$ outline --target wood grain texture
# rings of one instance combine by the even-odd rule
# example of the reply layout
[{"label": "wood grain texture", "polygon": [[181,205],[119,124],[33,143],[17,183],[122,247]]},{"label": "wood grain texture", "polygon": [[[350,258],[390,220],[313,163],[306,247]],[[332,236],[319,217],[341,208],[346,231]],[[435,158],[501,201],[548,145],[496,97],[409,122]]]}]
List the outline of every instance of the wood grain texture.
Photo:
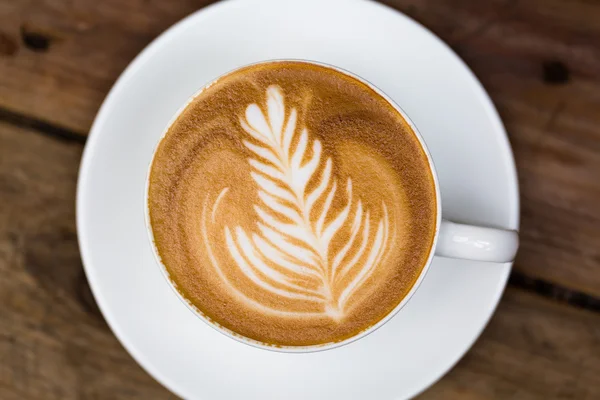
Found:
[{"label": "wood grain texture", "polygon": [[[469,65],[487,88],[498,108],[509,133],[518,166],[522,199],[521,247],[515,269],[532,278],[541,279],[600,298],[600,210],[597,204],[600,194],[600,112],[600,0],[497,0],[481,2],[466,0],[385,0],[384,2],[421,22],[450,44]],[[159,1],[81,0],[1,0],[0,5],[0,107],[85,135],[102,100],[118,75],[137,53],[163,30],[184,16],[208,3],[204,0]]]},{"label": "wood grain texture", "polygon": [[[112,335],[96,307],[83,272],[77,246],[74,217],[75,182],[83,141],[101,101],[124,67],[151,40],[177,20],[210,2],[206,0],[163,1],[159,0],[0,0],[0,122],[0,147],[0,292],[0,399],[166,399],[174,397],[141,370]],[[519,170],[522,205],[521,249],[514,269],[522,275],[600,298],[600,41],[600,0],[492,0],[483,2],[466,0],[383,0],[387,4],[408,14],[438,34],[468,63],[490,93],[507,127]],[[595,399],[600,398],[600,314],[569,307],[513,287],[508,289],[492,321],[474,347],[445,378],[422,395],[422,399]]]},{"label": "wood grain texture", "polygon": [[86,135],[101,102],[116,79],[131,60],[155,37],[180,19],[211,2],[204,0],[184,0],[175,2],[158,0],[105,0],[101,1],[81,0],[1,0],[0,5],[0,106],[19,113],[28,115]]},{"label": "wood grain texture", "polygon": [[469,353],[439,382],[424,393],[420,399],[459,399],[463,400],[500,399],[533,400],[538,399],[573,399],[590,400],[600,398],[600,341],[600,315],[560,304],[517,289],[509,287],[489,325]]},{"label": "wood grain texture", "polygon": [[135,399],[170,398],[164,389],[147,375],[123,349],[108,328],[94,302],[83,271],[79,255],[75,229],[74,198],[78,165],[82,150],[81,144],[60,141],[4,124],[0,124],[0,290],[0,399]]},{"label": "wood grain texture", "polygon": [[[83,272],[76,241],[73,202],[78,164],[82,149],[81,143],[59,139],[0,123],[0,275],[0,363],[0,399],[166,399],[174,397],[142,371],[119,344],[103,320],[93,300]],[[600,315],[560,304],[514,288],[509,288],[489,326],[471,351],[446,377],[422,395],[423,399],[558,399],[595,399],[600,397]]]},{"label": "wood grain texture", "polygon": [[522,206],[521,245],[515,269],[529,276],[550,281],[600,298],[600,178],[600,1],[574,0],[532,0],[526,1],[504,0],[480,2],[468,1],[430,1],[415,3],[409,1],[393,0],[389,4],[405,11],[447,41],[474,71],[489,92],[499,111],[507,129],[514,150],[519,174]]}]

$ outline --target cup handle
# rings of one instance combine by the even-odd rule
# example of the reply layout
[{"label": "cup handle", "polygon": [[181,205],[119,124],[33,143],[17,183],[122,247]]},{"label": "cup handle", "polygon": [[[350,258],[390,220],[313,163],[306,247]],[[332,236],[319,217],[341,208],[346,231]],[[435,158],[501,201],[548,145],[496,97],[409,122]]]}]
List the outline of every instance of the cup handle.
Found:
[{"label": "cup handle", "polygon": [[500,263],[513,261],[517,251],[519,240],[517,231],[468,225],[442,220],[435,255],[445,257],[483,261],[496,262]]}]

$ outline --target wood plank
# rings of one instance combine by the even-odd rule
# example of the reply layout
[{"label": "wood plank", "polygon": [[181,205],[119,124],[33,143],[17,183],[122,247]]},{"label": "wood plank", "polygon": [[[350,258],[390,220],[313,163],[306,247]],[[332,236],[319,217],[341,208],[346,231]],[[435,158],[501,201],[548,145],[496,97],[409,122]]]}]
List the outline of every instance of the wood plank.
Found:
[{"label": "wood plank", "polygon": [[455,1],[431,1],[417,8],[407,1],[392,1],[442,37],[459,53],[481,80],[496,104],[508,131],[515,155],[519,174],[522,206],[521,246],[514,269],[527,275],[600,297],[600,181],[598,174],[600,167],[600,46],[600,2],[550,0],[537,0],[522,2],[506,0],[487,2]]},{"label": "wood plank", "polygon": [[[452,46],[467,62],[485,85],[499,109],[510,135],[519,169],[523,211],[521,232],[522,244],[515,268],[526,275],[600,297],[600,208],[596,205],[600,195],[600,181],[595,175],[600,169],[600,26],[600,2],[583,0],[497,0],[482,2],[463,0],[384,0],[387,4],[404,12],[426,25]],[[67,0],[13,1],[2,0],[0,4],[0,106],[85,135],[103,97],[124,67],[152,39],[173,23],[210,1],[183,0],[176,3],[138,0],[125,2],[117,0],[71,2]]]},{"label": "wood plank", "polygon": [[[509,2],[474,34],[460,36],[450,42],[478,74],[496,102],[510,135],[519,169],[522,198],[522,245],[515,269],[598,297],[600,290],[600,209],[597,205],[600,198],[600,181],[597,177],[600,168],[600,92],[600,2],[581,2],[544,1],[540,2]],[[544,70],[553,65],[563,65],[567,75],[557,82],[544,75]]]},{"label": "wood plank", "polygon": [[128,1],[114,0],[101,1],[41,0],[1,0],[0,5],[0,44],[0,69],[0,106],[19,113],[33,116],[37,118],[81,133],[86,134],[103,99],[118,76],[131,60],[156,36],[183,17],[212,1],[206,0],[183,0],[176,3],[160,1],[132,0]]},{"label": "wood plank", "polygon": [[[0,123],[0,275],[0,364],[0,398],[59,399],[174,398],[142,371],[119,344],[104,322],[93,300],[83,272],[76,241],[74,206],[76,175],[82,146],[77,142],[52,138],[31,131]],[[424,399],[563,398],[589,399],[600,398],[600,382],[596,379],[600,372],[600,315],[570,307],[512,288],[507,291],[490,324],[471,352],[449,374],[423,395]]]},{"label": "wood plank", "polygon": [[545,399],[600,399],[600,315],[560,304],[514,288],[508,288],[491,322],[470,352],[439,382],[420,396],[421,399],[460,399],[464,400],[493,399],[517,399],[522,400]]},{"label": "wood plank", "polygon": [[170,398],[165,390],[142,370],[120,345],[108,328],[94,302],[81,265],[76,238],[74,204],[77,169],[83,147],[77,143],[60,141],[0,123],[0,301],[0,398],[55,399],[129,399]]}]

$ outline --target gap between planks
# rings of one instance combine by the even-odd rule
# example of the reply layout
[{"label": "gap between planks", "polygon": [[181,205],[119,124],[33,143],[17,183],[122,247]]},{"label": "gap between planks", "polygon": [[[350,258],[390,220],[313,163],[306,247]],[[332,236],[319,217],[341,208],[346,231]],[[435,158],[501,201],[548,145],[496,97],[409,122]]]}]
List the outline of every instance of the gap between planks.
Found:
[{"label": "gap between planks", "polygon": [[62,127],[54,125],[45,121],[12,111],[2,107],[0,107],[0,122],[4,122],[20,128],[28,129],[52,137],[65,141],[72,142],[76,142],[81,144],[85,144],[87,138],[86,134],[78,132]]}]

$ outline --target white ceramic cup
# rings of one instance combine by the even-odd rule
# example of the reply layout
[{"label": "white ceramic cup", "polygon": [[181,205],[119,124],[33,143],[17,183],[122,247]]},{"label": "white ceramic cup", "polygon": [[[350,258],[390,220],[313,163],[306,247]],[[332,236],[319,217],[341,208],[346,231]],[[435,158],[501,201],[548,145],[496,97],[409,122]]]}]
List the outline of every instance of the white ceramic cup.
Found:
[{"label": "white ceramic cup", "polygon": [[[500,263],[511,262],[515,257],[518,247],[518,232],[514,230],[509,230],[492,227],[486,227],[463,224],[442,219],[442,210],[438,179],[433,161],[424,141],[417,128],[404,111],[397,104],[378,88],[364,79],[350,72],[334,66],[314,61],[286,59],[284,60],[268,60],[255,64],[294,61],[309,63],[328,68],[349,76],[367,85],[396,109],[403,117],[412,129],[426,155],[435,186],[436,205],[436,231],[426,262],[418,278],[409,292],[393,310],[374,325],[343,341],[309,346],[275,346],[263,343],[240,335],[206,318],[203,313],[187,300],[181,294],[173,285],[157,251],[149,218],[148,199],[149,175],[154,155],[149,167],[145,195],[146,225],[153,251],[158,264],[166,280],[176,294],[191,311],[210,326],[229,337],[243,343],[264,349],[292,353],[302,353],[333,349],[353,342],[371,333],[386,323],[398,313],[407,303],[417,290],[428,271],[434,255],[444,257]],[[190,102],[215,82],[237,70],[237,69],[226,73],[206,85],[191,96],[172,118],[156,146],[155,151],[172,124],[185,109]]]}]

